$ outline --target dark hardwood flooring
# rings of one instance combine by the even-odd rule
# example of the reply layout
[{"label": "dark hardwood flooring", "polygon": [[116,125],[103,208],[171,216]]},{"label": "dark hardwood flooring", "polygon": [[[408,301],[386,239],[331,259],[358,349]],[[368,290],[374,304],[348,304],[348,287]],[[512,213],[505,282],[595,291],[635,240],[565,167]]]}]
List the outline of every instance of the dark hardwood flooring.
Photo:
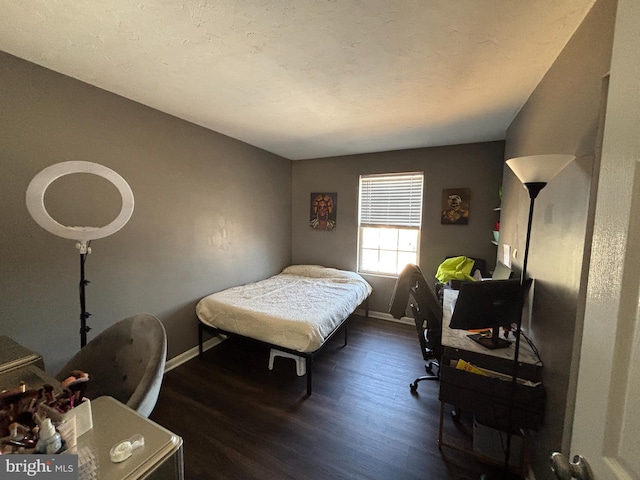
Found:
[{"label": "dark hardwood flooring", "polygon": [[[440,450],[437,445],[439,414],[438,381],[420,382],[417,395],[411,395],[409,384],[425,370],[414,326],[355,316],[350,321],[348,346],[343,346],[344,335],[338,334],[314,361],[313,394],[306,398],[306,378],[296,376],[294,360],[276,357],[273,371],[268,371],[269,348],[247,339],[232,338],[166,374],[157,404],[150,418],[184,438],[185,479],[293,479],[297,480],[354,479],[477,479],[490,468],[471,457],[446,447]],[[447,414],[445,434],[448,441],[457,440],[469,446],[471,426],[465,416],[457,426]]]}]

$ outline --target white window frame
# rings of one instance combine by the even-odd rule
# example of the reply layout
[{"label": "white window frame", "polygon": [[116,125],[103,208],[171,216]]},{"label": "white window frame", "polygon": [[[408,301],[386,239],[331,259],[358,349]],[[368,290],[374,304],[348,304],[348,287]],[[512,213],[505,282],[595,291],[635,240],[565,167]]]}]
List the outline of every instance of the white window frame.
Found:
[{"label": "white window frame", "polygon": [[[399,173],[368,175],[360,175],[358,202],[359,206],[358,251],[358,272],[378,275],[397,276],[407,263],[419,263],[424,180],[424,172],[404,172]],[[377,248],[368,248],[364,245],[363,238],[366,228],[368,233],[374,233],[369,229],[387,229],[386,234],[397,235],[396,248],[384,248],[378,243],[377,250],[377,268],[371,268],[371,261],[367,266],[363,260],[363,251],[371,255]],[[415,252],[401,249],[400,240],[403,229],[417,232],[416,239]],[[383,255],[392,256],[395,251],[395,271],[391,271],[390,265],[386,270],[381,259]],[[413,259],[400,265],[398,258],[402,256],[406,259],[408,252]]]}]

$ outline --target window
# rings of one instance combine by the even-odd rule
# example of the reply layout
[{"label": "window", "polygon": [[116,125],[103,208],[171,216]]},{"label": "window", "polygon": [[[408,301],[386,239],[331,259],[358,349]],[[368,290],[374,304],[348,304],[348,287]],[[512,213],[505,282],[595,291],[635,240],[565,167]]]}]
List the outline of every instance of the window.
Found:
[{"label": "window", "polygon": [[359,208],[359,248],[358,271],[366,273],[399,274],[407,263],[418,264],[418,249],[420,234],[422,207],[423,173],[406,173],[402,174],[369,175],[360,177]]}]

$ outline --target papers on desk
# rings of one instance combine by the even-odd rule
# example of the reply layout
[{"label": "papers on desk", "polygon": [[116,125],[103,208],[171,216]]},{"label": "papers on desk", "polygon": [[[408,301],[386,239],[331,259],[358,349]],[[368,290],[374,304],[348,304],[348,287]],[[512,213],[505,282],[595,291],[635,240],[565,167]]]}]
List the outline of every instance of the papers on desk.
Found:
[{"label": "papers on desk", "polygon": [[[511,381],[512,377],[509,375],[484,368],[478,367],[462,359],[456,360],[452,358],[450,366],[455,367],[456,369],[480,375],[496,378],[507,381]],[[542,384],[540,382],[534,382],[520,378],[517,378],[517,383],[526,386],[534,387]]]}]

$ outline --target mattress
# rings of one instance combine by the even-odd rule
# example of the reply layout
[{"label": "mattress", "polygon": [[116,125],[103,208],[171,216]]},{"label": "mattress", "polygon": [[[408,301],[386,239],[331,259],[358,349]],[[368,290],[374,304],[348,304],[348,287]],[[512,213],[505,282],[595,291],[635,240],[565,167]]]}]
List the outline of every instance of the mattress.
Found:
[{"label": "mattress", "polygon": [[200,321],[209,326],[301,352],[312,352],[318,349],[333,330],[357,308],[371,294],[371,287],[358,273],[313,265],[293,265],[286,268],[279,274],[261,281],[216,292],[201,299],[196,306],[196,313]]}]

